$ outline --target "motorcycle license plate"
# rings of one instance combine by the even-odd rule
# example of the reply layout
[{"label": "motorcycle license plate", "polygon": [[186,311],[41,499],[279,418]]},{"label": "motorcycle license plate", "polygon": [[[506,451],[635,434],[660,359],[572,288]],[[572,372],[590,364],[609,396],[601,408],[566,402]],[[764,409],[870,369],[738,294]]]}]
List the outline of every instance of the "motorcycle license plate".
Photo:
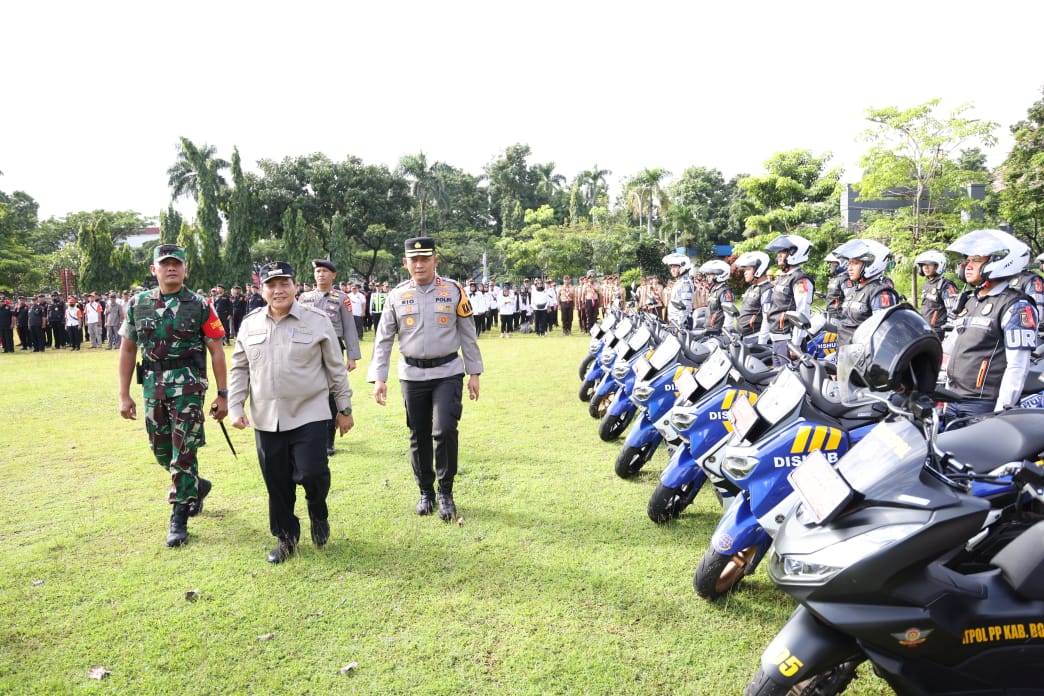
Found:
[{"label": "motorcycle license plate", "polygon": [[691,402],[695,401],[701,390],[692,370],[686,368],[675,382],[676,390],[677,394],[683,399]]},{"label": "motorcycle license plate", "polygon": [[840,474],[838,474],[818,449],[808,455],[802,464],[788,474],[788,479],[818,525],[828,521],[850,501],[853,495],[853,490]]},{"label": "motorcycle license plate", "polygon": [[732,424],[736,435],[744,441],[759,418],[754,406],[748,399],[743,398],[736,399],[729,411],[728,418]]},{"label": "motorcycle license plate", "polygon": [[637,380],[642,381],[649,379],[654,372],[654,370],[650,363],[644,356],[636,358],[632,368]]}]

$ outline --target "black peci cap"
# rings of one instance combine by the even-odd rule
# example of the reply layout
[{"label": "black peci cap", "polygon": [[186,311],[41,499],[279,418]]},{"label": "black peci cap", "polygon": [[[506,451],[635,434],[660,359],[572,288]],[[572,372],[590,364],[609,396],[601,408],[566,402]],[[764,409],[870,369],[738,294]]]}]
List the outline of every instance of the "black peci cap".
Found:
[{"label": "black peci cap", "polygon": [[263,265],[259,270],[259,279],[262,284],[272,279],[282,277],[288,277],[292,279],[295,277],[293,267],[288,263],[281,261],[276,261]]},{"label": "black peci cap", "polygon": [[312,262],[313,269],[316,268],[324,268],[336,273],[337,269],[333,262],[325,259],[314,259]]}]

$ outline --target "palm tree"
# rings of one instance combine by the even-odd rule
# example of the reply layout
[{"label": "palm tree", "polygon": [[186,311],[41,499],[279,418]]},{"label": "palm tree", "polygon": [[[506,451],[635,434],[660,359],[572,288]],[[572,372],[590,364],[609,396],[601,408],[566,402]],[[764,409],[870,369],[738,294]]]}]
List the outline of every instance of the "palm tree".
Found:
[{"label": "palm tree", "polygon": [[[230,168],[230,163],[215,156],[217,147],[205,144],[200,148],[185,137],[181,137],[178,149],[176,162],[167,170],[169,187],[172,193],[172,201],[185,196],[189,196],[198,203],[201,197],[210,194],[220,194],[229,188],[221,171]],[[215,201],[219,196],[215,196]]]},{"label": "palm tree", "polygon": [[191,196],[197,203],[196,223],[202,239],[200,259],[201,273],[194,273],[194,277],[206,284],[215,283],[220,280],[221,266],[220,256],[221,244],[220,230],[222,225],[219,211],[226,203],[229,185],[221,172],[230,166],[229,162],[216,157],[216,147],[204,144],[201,148],[185,137],[181,137],[176,161],[168,170],[168,183],[172,193],[172,201],[184,196]]},{"label": "palm tree", "polygon": [[554,193],[561,188],[565,181],[564,175],[554,173],[555,165],[554,161],[547,163],[533,165],[533,171],[536,177],[536,185],[537,189],[546,195],[548,202],[552,200]]},{"label": "palm tree", "polygon": [[582,171],[577,177],[583,196],[584,206],[589,210],[598,204],[599,197],[608,193],[608,185],[606,177],[612,173],[610,170],[600,169],[596,163],[592,169]]},{"label": "palm tree", "polygon": [[662,188],[661,183],[671,173],[661,168],[647,168],[630,179],[626,184],[627,204],[632,213],[637,212],[640,227],[644,211],[648,234],[652,236],[652,223],[655,207],[664,212],[668,209],[670,202],[668,193]]},{"label": "palm tree", "polygon": [[436,162],[429,166],[426,159],[426,155],[421,151],[416,154],[401,156],[398,168],[399,173],[409,180],[411,193],[418,201],[420,221],[419,231],[422,235],[426,234],[427,226],[427,212],[430,202],[440,203],[445,201],[447,197],[443,177],[436,175],[441,163]]}]

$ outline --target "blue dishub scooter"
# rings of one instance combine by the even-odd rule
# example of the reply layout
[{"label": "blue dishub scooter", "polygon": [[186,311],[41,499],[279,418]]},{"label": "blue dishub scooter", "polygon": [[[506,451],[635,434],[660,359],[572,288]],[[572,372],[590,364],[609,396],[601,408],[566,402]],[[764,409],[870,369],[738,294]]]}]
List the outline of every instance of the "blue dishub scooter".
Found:
[{"label": "blue dishub scooter", "polygon": [[615,462],[615,473],[622,478],[629,478],[642,468],[654,454],[660,443],[666,439],[672,448],[682,441],[670,427],[668,415],[676,400],[675,381],[690,368],[695,368],[705,361],[711,352],[708,346],[696,341],[686,332],[680,332],[680,338],[668,333],[654,351],[647,357],[639,356],[632,367],[635,383],[630,396],[630,402],[639,415],[629,431],[625,442]]}]

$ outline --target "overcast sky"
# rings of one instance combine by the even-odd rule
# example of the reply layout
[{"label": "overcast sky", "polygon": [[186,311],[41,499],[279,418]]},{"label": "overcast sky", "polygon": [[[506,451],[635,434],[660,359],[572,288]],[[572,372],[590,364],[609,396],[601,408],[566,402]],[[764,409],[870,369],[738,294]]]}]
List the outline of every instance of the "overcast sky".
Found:
[{"label": "overcast sky", "polygon": [[323,152],[337,161],[353,154],[368,163],[395,166],[402,155],[419,151],[475,174],[512,143],[529,143],[532,163],[552,161],[567,179],[596,164],[612,171],[614,182],[651,166],[679,175],[690,165],[719,169],[727,178],[740,173],[759,174],[767,157],[790,148],[832,153],[855,181],[867,108],[908,107],[939,97],[941,116],[963,102],[975,105],[969,116],[999,122],[1000,145],[987,151],[990,167],[999,164],[1012,144],[1008,130],[1041,95],[1044,73],[1039,48],[1044,6],[1037,3],[885,0],[874,3],[816,2],[585,2],[540,0],[309,2],[53,2],[5,3],[0,58],[4,74],[0,121],[0,191],[24,190],[39,202],[41,219],[87,209],[134,210],[153,217],[169,202],[165,171],[175,161],[178,136],[213,145],[226,160],[237,145],[248,169],[259,159]]}]

